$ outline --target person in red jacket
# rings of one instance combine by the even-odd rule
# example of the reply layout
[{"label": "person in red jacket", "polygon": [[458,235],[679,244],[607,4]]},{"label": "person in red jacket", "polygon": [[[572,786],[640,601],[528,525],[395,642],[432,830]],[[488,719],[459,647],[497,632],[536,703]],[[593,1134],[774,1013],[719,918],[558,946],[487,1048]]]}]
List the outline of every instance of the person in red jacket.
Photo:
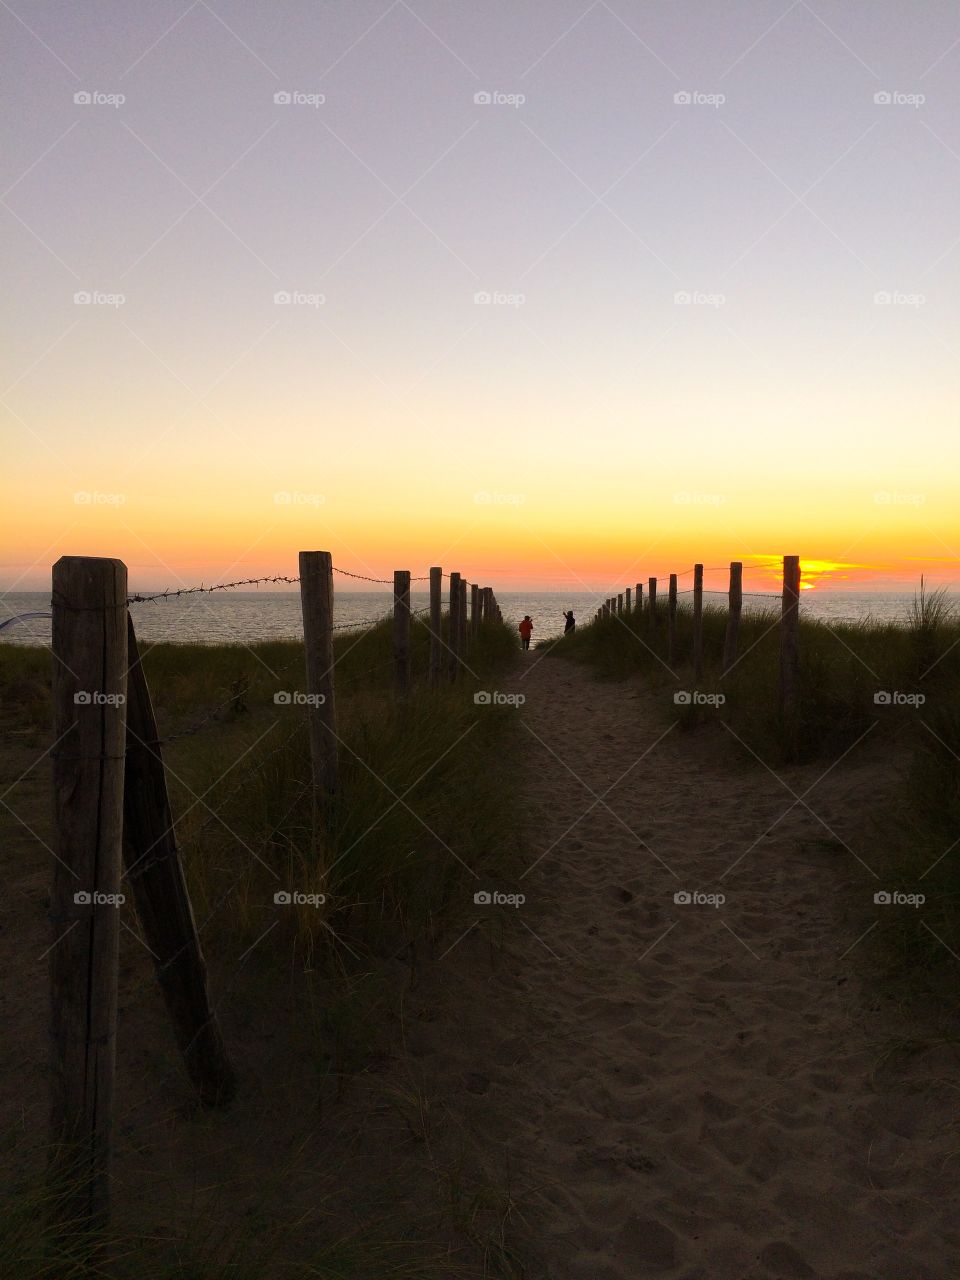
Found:
[{"label": "person in red jacket", "polygon": [[521,637],[522,649],[529,650],[531,637],[533,629],[533,624],[529,615],[525,615],[518,628]]}]

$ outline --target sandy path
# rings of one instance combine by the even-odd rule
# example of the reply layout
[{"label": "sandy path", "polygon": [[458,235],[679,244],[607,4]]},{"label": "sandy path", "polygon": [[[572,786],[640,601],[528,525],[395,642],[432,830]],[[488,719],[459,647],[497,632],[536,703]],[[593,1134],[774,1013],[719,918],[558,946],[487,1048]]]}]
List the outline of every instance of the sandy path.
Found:
[{"label": "sandy path", "polygon": [[[726,731],[672,732],[654,747],[664,723],[637,685],[601,684],[573,664],[532,654],[509,686],[527,693],[522,715],[530,738],[530,793],[536,817],[533,852],[544,855],[520,886],[529,901],[504,924],[507,957],[476,991],[485,952],[475,932],[448,955],[444,1015],[411,1040],[446,1097],[462,1088],[462,1114],[494,1149],[515,1160],[543,1185],[542,1277],[614,1280],[651,1276],[709,1280],[820,1277],[841,1280],[932,1280],[960,1274],[960,1236],[955,1188],[956,1094],[932,1078],[957,1073],[956,1059],[926,1063],[909,1081],[880,1063],[885,1043],[902,1029],[893,1009],[872,1007],[857,976],[856,942],[864,916],[843,909],[850,890],[871,894],[876,884],[843,847],[824,848],[831,833],[801,805],[764,835],[793,799],[760,765],[748,765]],[[862,809],[877,795],[878,765],[854,753],[810,794],[809,801],[842,839],[865,854]],[[723,907],[674,904],[679,890],[726,893]],[[823,767],[782,773],[801,792],[824,771]]]}]

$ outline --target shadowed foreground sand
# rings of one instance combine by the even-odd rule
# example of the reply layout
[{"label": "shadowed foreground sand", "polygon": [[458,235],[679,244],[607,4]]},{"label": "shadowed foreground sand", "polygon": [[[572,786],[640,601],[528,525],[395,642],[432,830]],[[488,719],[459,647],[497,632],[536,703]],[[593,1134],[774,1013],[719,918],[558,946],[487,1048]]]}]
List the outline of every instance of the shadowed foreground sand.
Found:
[{"label": "shadowed foreground sand", "polygon": [[[764,836],[795,799],[721,728],[683,736],[676,727],[655,747],[663,723],[636,684],[601,684],[572,664],[532,652],[509,688],[525,691],[536,868],[518,886],[528,899],[520,909],[500,908],[507,954],[476,990],[485,954],[479,928],[456,946],[432,974],[445,1006],[414,1030],[409,1042],[442,1096],[463,1098],[464,1119],[540,1192],[538,1274],[556,1280],[632,1280],[649,1275],[704,1280],[828,1277],[832,1280],[930,1280],[960,1274],[956,1181],[956,1056],[943,1048],[905,1063],[884,1053],[892,1039],[909,1031],[901,1012],[872,998],[859,979],[857,940],[876,913],[869,903],[879,883],[856,860],[870,861],[868,813],[890,779],[885,767],[859,747],[806,797],[822,820],[799,803]],[[674,904],[676,890],[726,893],[724,906]],[[822,766],[781,773],[799,795],[825,771]]]}]

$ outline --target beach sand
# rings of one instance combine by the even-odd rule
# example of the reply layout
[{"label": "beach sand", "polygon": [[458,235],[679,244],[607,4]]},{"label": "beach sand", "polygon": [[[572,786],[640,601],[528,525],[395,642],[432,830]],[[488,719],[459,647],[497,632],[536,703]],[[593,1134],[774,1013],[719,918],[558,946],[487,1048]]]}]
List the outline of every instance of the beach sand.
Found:
[{"label": "beach sand", "polygon": [[[639,683],[597,683],[586,670],[532,652],[511,688],[524,691],[536,867],[520,881],[527,900],[504,925],[507,961],[478,988],[481,946],[469,936],[441,962],[455,972],[419,1043],[440,1095],[453,1096],[464,1078],[485,1082],[467,1115],[492,1149],[509,1153],[540,1192],[540,1274],[553,1280],[632,1280],[653,1275],[688,1280],[937,1280],[960,1273],[960,1218],[957,1213],[956,1052],[946,1048],[896,1067],[885,1052],[892,1039],[909,1033],[907,1013],[873,997],[858,976],[858,939],[876,916],[870,846],[869,816],[890,780],[889,768],[863,744],[796,803],[827,766],[780,770],[785,786],[719,726],[690,735],[665,728]],[[675,904],[676,890],[726,894],[723,906]]]}]

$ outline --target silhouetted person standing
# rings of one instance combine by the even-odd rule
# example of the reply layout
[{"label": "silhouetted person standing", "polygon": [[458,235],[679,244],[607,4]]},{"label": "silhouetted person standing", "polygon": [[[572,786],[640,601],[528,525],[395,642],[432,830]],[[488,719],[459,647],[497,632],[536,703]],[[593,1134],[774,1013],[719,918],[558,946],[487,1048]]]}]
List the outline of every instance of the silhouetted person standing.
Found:
[{"label": "silhouetted person standing", "polygon": [[525,615],[518,628],[521,638],[522,650],[529,650],[531,637],[533,629],[533,624],[529,615]]},{"label": "silhouetted person standing", "polygon": [[565,620],[564,635],[575,630],[576,622],[572,609],[564,613]]}]

